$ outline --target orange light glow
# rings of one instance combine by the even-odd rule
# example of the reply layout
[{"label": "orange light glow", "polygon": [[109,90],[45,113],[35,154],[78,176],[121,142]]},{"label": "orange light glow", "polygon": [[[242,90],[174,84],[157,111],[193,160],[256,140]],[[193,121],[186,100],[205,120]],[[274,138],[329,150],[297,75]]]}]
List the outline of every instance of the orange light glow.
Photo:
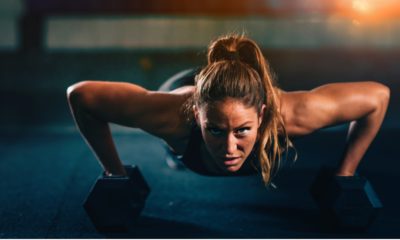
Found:
[{"label": "orange light glow", "polygon": [[337,0],[336,8],[334,12],[335,14],[342,15],[346,16],[354,20],[354,19],[363,23],[377,23],[389,20],[398,19],[400,18],[400,0],[351,0],[353,1],[345,0]]},{"label": "orange light glow", "polygon": [[373,10],[371,5],[370,1],[364,0],[353,0],[352,6],[354,10],[359,12],[361,13],[365,13],[365,14],[369,13]]}]

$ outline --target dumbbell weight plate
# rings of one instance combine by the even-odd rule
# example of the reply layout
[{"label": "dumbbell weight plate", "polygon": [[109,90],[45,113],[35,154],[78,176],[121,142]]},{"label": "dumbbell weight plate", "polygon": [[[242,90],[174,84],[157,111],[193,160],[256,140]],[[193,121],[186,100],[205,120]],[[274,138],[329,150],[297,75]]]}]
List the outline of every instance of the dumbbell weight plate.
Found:
[{"label": "dumbbell weight plate", "polygon": [[319,172],[311,187],[311,193],[320,210],[323,217],[326,222],[330,223],[342,228],[352,229],[366,230],[375,219],[379,211],[382,207],[382,204],[370,183],[367,179],[361,176],[344,177],[338,176],[334,176],[334,171],[324,166]]},{"label": "dumbbell weight plate", "polygon": [[117,176],[105,176],[104,174],[100,176],[94,185],[83,205],[88,215],[95,227],[99,231],[126,231],[129,225],[133,224],[135,218],[139,216],[145,204],[145,201],[150,191],[150,189],[139,170],[137,166],[125,166],[125,168],[128,173],[129,177]]}]

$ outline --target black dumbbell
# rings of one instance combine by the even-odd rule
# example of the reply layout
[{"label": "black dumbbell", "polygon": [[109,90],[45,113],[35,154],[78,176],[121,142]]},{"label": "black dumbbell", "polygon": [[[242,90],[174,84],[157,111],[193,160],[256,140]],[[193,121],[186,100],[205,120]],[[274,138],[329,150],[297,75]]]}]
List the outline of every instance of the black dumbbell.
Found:
[{"label": "black dumbbell", "polygon": [[97,230],[101,232],[114,231],[126,231],[128,228],[140,214],[145,205],[146,199],[150,192],[150,189],[148,185],[137,166],[124,166],[129,176],[107,176],[103,173],[96,181],[83,205],[86,212]]},{"label": "black dumbbell", "polygon": [[333,168],[323,167],[319,172],[311,187],[311,193],[321,212],[323,219],[328,223],[333,224],[333,226],[348,230],[366,230],[370,226],[377,216],[378,213],[383,206],[378,196],[372,187],[369,181],[364,177],[358,175],[345,177],[346,176],[335,176]]}]

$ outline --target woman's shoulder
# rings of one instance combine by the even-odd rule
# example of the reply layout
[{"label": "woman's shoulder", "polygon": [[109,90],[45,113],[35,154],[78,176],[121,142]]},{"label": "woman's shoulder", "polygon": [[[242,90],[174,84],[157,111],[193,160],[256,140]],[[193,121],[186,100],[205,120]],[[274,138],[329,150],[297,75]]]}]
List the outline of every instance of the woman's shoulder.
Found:
[{"label": "woman's shoulder", "polygon": [[279,88],[278,93],[278,102],[279,112],[283,121],[285,127],[286,133],[290,136],[295,136],[302,135],[306,131],[299,124],[299,117],[303,116],[304,111],[308,101],[308,96],[307,91],[285,91]]},{"label": "woman's shoulder", "polygon": [[175,119],[168,125],[170,126],[163,136],[160,137],[167,142],[176,152],[182,152],[185,148],[190,137],[192,133],[193,127],[192,115],[190,103],[190,98],[193,96],[194,88],[193,86],[184,86],[167,93],[159,93],[161,94],[165,94],[172,98],[176,99],[175,103],[175,107],[170,106],[176,110],[171,113],[170,119]]}]

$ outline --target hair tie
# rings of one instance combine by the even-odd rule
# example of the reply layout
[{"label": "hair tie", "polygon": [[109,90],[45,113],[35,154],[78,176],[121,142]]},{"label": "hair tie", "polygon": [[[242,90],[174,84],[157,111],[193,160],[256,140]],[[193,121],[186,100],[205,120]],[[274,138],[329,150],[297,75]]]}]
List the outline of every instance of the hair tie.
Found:
[{"label": "hair tie", "polygon": [[226,59],[229,60],[233,61],[238,60],[240,60],[240,57],[238,52],[236,51],[227,51],[226,55]]}]

